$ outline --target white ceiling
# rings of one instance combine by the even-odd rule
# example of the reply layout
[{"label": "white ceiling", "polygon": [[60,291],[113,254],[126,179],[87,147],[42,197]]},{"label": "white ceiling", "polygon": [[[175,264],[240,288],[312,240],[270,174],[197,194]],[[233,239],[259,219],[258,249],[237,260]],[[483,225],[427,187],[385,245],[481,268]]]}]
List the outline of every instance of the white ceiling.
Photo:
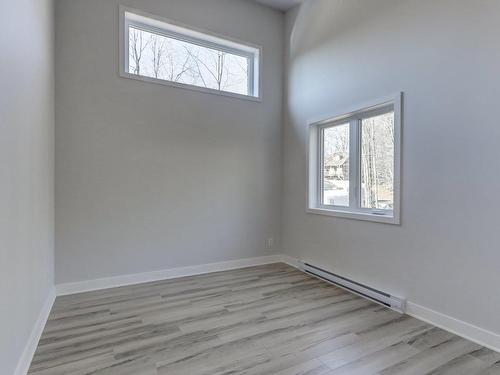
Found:
[{"label": "white ceiling", "polygon": [[301,3],[305,1],[306,0],[255,0],[257,1],[264,4],[277,9],[284,11],[288,10]]}]

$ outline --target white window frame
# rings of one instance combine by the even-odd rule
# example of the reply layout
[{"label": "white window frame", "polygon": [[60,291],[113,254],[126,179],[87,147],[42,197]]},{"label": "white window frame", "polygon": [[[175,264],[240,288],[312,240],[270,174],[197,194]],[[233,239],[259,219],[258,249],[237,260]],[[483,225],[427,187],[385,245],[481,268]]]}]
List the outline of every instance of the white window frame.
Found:
[{"label": "white window frame", "polygon": [[[135,9],[119,5],[119,50],[120,56],[119,61],[119,73],[121,77],[147,82],[219,95],[254,101],[261,102],[261,78],[262,74],[261,70],[262,48],[256,45],[212,33],[208,31],[189,26]],[[201,46],[222,51],[244,57],[249,58],[249,75],[248,80],[249,84],[248,95],[241,94],[166,80],[129,73],[129,37],[128,32],[130,26],[152,33],[187,42]]]},{"label": "white window frame", "polygon": [[[307,212],[317,214],[353,219],[392,224],[400,224],[400,199],[401,155],[402,113],[402,93],[397,93],[383,98],[359,105],[336,114],[313,120],[308,122],[308,171]],[[392,210],[361,208],[361,153],[360,149],[361,141],[361,119],[389,112],[394,110],[394,135],[395,139],[394,152],[394,201]],[[349,170],[349,207],[323,204],[323,169],[322,153],[323,145],[322,141],[323,129],[347,123],[350,127],[349,150],[350,157]]]}]

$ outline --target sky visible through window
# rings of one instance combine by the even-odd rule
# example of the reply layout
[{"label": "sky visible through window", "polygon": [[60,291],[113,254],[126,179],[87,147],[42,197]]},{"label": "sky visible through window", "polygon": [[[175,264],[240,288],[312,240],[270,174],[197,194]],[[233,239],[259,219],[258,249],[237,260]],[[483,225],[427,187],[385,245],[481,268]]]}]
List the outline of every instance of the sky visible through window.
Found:
[{"label": "sky visible through window", "polygon": [[168,81],[245,95],[252,95],[249,91],[249,58],[175,39],[129,26],[129,73]]}]

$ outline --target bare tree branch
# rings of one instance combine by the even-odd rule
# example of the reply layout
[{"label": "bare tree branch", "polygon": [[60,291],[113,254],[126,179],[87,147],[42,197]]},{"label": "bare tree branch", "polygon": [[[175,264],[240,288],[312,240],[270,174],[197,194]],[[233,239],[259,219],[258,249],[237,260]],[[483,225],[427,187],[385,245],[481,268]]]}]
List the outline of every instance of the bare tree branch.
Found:
[{"label": "bare tree branch", "polygon": [[192,57],[194,62],[196,65],[198,73],[198,77],[201,79],[204,86],[204,87],[208,87],[201,71],[200,64],[198,63],[202,63],[206,68],[206,66],[203,62],[203,61],[193,54],[191,50],[185,46],[184,47],[185,49],[188,54],[188,55]]},{"label": "bare tree branch", "polygon": [[129,43],[131,50],[130,52],[131,58],[135,64],[133,68],[133,73],[139,75],[140,73],[140,64],[144,50],[146,49],[150,41],[143,42],[143,36],[144,32],[140,30],[131,27],[129,33]]}]

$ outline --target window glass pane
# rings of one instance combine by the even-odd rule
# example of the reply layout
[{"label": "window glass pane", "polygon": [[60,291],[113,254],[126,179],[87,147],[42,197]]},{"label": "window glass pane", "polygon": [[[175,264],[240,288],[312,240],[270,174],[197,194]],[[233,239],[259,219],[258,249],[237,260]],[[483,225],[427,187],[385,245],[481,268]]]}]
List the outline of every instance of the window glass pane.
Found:
[{"label": "window glass pane", "polygon": [[364,208],[381,209],[387,209],[392,210],[394,201],[394,112],[390,112],[385,114],[363,119],[361,125],[361,206]]},{"label": "window glass pane", "polygon": [[323,129],[323,163],[322,167],[323,171],[322,175],[323,181],[322,202],[324,205],[349,206],[349,123]]},{"label": "window glass pane", "polygon": [[131,26],[129,30],[129,62],[128,73],[202,87],[246,95],[250,95],[249,90],[249,58],[241,56],[179,40],[139,29]]}]

